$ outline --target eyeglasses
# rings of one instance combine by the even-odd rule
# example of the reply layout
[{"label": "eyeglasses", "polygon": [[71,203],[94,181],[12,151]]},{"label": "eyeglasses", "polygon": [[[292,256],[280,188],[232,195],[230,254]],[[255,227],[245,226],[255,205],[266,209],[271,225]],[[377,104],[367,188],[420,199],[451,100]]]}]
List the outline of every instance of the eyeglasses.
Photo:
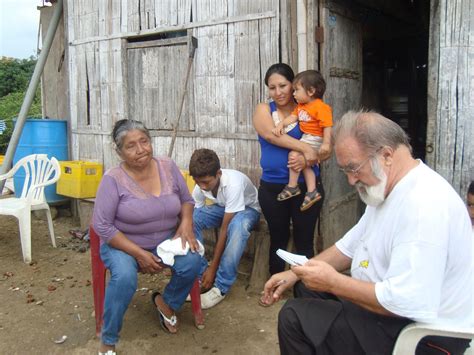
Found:
[{"label": "eyeglasses", "polygon": [[375,152],[375,153],[371,155],[355,168],[349,167],[351,166],[341,167],[339,169],[340,171],[347,175],[351,174],[352,175],[357,178],[360,172],[360,171],[368,161],[376,156],[383,147],[379,147]]}]

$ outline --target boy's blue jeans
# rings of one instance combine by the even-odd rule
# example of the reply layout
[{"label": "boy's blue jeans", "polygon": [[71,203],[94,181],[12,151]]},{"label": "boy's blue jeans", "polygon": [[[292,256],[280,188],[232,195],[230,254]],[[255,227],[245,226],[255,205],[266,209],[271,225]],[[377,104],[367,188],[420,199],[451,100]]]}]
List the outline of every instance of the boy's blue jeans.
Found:
[{"label": "boy's blue jeans", "polygon": [[[246,209],[235,214],[228,227],[226,244],[216,275],[214,285],[224,294],[228,292],[237,277],[238,266],[242,255],[245,249],[251,231],[259,221],[260,213],[256,210],[252,208],[246,207]],[[194,209],[193,217],[195,237],[203,243],[202,231],[206,229],[220,227],[225,213],[225,208],[216,204]],[[200,274],[201,277],[207,266],[207,261],[203,256]]]},{"label": "boy's blue jeans", "polygon": [[[107,244],[102,244],[100,251],[101,258],[106,267],[110,272],[110,279],[105,293],[103,323],[101,338],[103,343],[107,345],[113,345],[117,343],[119,338],[119,333],[122,327],[123,318],[137,288],[139,265],[134,257],[118,249],[113,248]],[[175,264],[171,267],[172,272],[172,276],[163,293],[163,298],[166,304],[175,311],[179,310],[188,295],[199,272],[202,259],[198,252],[194,253],[188,252],[188,254],[181,256],[175,256]],[[156,255],[156,249],[150,251]]]}]

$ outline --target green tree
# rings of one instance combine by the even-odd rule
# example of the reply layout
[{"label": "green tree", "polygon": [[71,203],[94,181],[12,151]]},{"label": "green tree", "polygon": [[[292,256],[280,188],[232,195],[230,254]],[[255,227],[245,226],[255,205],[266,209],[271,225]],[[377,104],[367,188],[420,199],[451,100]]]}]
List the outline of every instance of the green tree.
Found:
[{"label": "green tree", "polygon": [[[20,111],[23,100],[26,92],[15,92],[0,98],[0,119],[3,119],[6,123],[7,129],[0,136],[0,154],[5,154],[11,135],[13,131],[13,119],[17,117]],[[34,99],[27,116],[33,118],[42,116],[41,103],[40,89],[38,88]]]},{"label": "green tree", "polygon": [[0,57],[0,98],[14,92],[25,91],[27,87],[36,64],[36,60],[33,56],[28,59],[20,59],[5,57]]},{"label": "green tree", "polygon": [[[13,131],[13,119],[17,117],[20,111],[27,88],[36,64],[36,60],[33,56],[28,59],[21,59],[2,57],[0,59],[0,119],[6,121],[7,129],[0,136],[0,155],[5,153]],[[41,117],[41,100],[40,89],[38,89],[32,104],[28,113],[28,117]]]}]

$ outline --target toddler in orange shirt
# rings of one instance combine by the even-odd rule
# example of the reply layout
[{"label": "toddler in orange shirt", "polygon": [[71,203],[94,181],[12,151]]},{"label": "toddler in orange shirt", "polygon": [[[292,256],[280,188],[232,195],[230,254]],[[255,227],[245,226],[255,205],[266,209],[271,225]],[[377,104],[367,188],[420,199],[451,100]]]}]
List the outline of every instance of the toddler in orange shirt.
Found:
[{"label": "toddler in orange shirt", "polygon": [[[292,114],[281,121],[272,131],[275,135],[279,136],[285,133],[285,127],[298,121],[303,135],[300,140],[312,146],[318,153],[318,155],[326,155],[330,150],[330,145],[332,121],[332,112],[331,107],[322,101],[323,96],[326,88],[326,83],[320,72],[315,70],[308,70],[297,74],[293,81],[294,91],[294,97],[298,104]],[[322,197],[317,189],[316,176],[312,167],[307,167],[302,171],[304,176],[307,187],[307,192],[300,208],[303,212],[308,209]],[[289,177],[289,182],[277,197],[277,201],[284,201],[302,193],[298,185],[299,172],[290,168]],[[299,153],[291,151],[290,155]]]}]

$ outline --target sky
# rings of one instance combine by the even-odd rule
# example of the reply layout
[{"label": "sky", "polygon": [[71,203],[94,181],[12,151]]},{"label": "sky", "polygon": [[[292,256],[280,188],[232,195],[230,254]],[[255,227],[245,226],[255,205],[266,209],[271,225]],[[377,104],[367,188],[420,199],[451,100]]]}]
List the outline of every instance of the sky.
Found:
[{"label": "sky", "polygon": [[39,11],[36,7],[42,2],[39,0],[0,0],[0,57],[4,56],[24,59],[36,54],[39,20]]}]

